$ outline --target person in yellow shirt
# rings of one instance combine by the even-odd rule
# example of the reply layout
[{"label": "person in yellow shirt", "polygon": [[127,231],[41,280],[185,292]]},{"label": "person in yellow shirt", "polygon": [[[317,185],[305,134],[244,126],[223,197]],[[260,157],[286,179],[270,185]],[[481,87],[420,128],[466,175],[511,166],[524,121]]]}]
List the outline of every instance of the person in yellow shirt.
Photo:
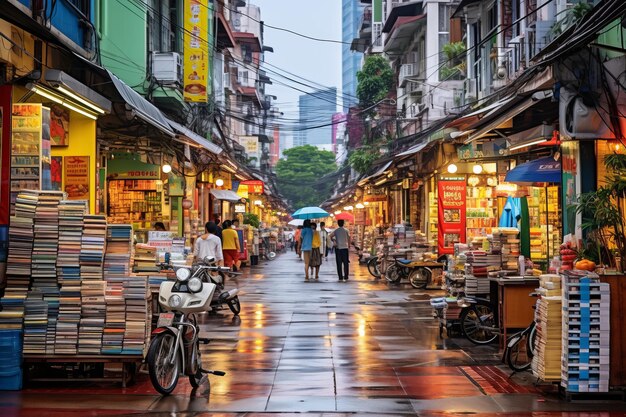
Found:
[{"label": "person in yellow shirt", "polygon": [[319,231],[316,230],[316,223],[311,222],[310,226],[313,231],[312,246],[311,257],[309,265],[311,272],[310,276],[313,276],[313,271],[315,271],[315,279],[318,280],[319,278],[319,271],[322,261],[320,247],[321,249],[321,239]]},{"label": "person in yellow shirt", "polygon": [[231,221],[228,220],[223,222],[222,239],[222,249],[224,257],[224,265],[230,268],[237,264],[240,249],[239,238],[237,231],[231,227],[232,225]]}]

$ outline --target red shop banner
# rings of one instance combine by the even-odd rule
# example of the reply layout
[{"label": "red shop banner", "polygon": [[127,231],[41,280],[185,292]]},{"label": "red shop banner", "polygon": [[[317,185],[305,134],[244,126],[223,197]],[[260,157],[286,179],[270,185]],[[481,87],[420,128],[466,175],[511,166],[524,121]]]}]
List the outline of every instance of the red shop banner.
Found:
[{"label": "red shop banner", "polygon": [[441,176],[438,182],[438,251],[439,255],[454,253],[454,243],[466,243],[466,182],[464,176]]}]

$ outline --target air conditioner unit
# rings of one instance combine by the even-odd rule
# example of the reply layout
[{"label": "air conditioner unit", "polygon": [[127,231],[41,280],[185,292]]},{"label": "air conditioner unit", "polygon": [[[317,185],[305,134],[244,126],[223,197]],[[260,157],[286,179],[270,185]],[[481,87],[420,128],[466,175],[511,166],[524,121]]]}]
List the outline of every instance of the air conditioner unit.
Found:
[{"label": "air conditioner unit", "polygon": [[175,52],[154,52],[152,55],[152,76],[158,81],[162,83],[182,83],[183,75],[182,59],[179,53]]},{"label": "air conditioner unit", "polygon": [[610,116],[603,110],[598,107],[587,106],[584,102],[582,97],[574,91],[563,87],[560,89],[559,112],[559,121],[563,138],[588,139],[614,139],[615,135],[607,125],[610,121]]}]

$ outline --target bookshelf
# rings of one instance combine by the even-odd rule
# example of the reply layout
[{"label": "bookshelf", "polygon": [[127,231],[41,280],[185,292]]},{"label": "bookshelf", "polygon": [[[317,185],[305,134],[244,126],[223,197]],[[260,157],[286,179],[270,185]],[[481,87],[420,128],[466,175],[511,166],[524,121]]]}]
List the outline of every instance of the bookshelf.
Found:
[{"label": "bookshelf", "polygon": [[41,189],[42,117],[42,108],[41,104],[22,103],[13,105],[12,112],[11,172],[11,196],[11,215],[15,212],[15,201],[19,192],[26,189],[35,190]]},{"label": "bookshelf", "polygon": [[492,229],[497,227],[498,217],[498,213],[494,187],[486,186],[468,186],[466,198],[466,236],[467,242],[471,242],[474,237],[485,236],[492,233]]},{"label": "bookshelf", "polygon": [[112,223],[133,223],[136,229],[150,228],[152,223],[162,220],[163,216],[162,211],[162,193],[157,183],[157,180],[139,180],[126,179],[122,180],[109,180],[108,187],[108,220]]}]

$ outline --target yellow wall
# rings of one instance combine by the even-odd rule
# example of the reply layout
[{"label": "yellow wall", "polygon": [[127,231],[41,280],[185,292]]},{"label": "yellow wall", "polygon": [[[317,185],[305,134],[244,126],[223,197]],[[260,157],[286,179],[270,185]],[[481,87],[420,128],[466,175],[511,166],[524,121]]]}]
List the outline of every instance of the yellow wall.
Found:
[{"label": "yellow wall", "polygon": [[[96,183],[97,169],[96,146],[96,121],[81,115],[70,110],[70,121],[69,146],[63,147],[52,147],[52,156],[60,156],[64,157],[71,156],[89,156],[90,171],[89,186],[89,212],[94,215],[96,204]],[[65,190],[65,173],[64,171],[62,189]]]}]

